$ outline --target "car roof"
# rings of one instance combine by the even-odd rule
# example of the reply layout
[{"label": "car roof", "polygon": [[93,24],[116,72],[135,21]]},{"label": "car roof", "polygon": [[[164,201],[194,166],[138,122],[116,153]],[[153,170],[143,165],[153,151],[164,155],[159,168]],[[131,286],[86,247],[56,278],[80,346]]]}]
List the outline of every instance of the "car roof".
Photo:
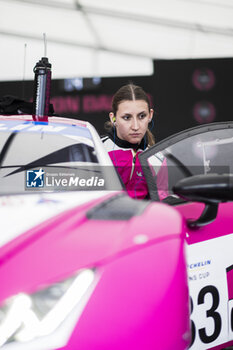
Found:
[{"label": "car roof", "polygon": [[9,120],[28,121],[41,122],[45,122],[62,123],[70,125],[77,125],[83,127],[88,127],[89,123],[88,122],[76,119],[62,117],[56,116],[49,116],[44,119],[40,120],[34,120],[36,119],[32,116],[34,115],[25,115],[21,114],[23,115],[0,115],[0,120]]}]

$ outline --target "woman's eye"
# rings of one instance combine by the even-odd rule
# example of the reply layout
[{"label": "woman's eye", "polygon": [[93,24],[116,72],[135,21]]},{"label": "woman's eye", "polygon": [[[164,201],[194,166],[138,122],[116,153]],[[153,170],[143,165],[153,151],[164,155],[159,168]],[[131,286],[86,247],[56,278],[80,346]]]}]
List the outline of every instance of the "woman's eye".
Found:
[{"label": "woman's eye", "polygon": [[142,119],[146,117],[146,114],[143,113],[139,115],[139,118]]},{"label": "woman's eye", "polygon": [[123,116],[124,121],[125,120],[129,120],[130,118],[130,117],[126,115],[127,116]]}]

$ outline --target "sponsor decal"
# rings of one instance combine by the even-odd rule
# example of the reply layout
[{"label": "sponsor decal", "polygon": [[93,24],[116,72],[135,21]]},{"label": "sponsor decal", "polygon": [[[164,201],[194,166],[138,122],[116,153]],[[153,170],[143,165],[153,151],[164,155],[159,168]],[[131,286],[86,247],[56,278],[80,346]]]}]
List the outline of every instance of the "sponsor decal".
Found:
[{"label": "sponsor decal", "polygon": [[50,204],[48,205],[53,204],[60,204],[61,202],[61,201],[51,198],[49,198],[39,197],[37,203],[35,203],[40,205],[43,204]]},{"label": "sponsor decal", "polygon": [[206,260],[192,263],[188,265],[188,268],[191,270],[195,269],[196,270],[197,270],[203,267],[204,266],[209,265],[211,264],[211,260],[209,259],[210,260]]},{"label": "sponsor decal", "polygon": [[77,136],[77,128],[78,130],[78,135],[87,139],[92,139],[90,132],[87,128],[85,124],[80,123],[70,124],[70,122],[64,123],[52,123],[36,122],[28,121],[24,122],[15,120],[1,120],[0,125],[0,131],[18,132],[31,133],[42,133],[55,134],[72,135]]}]

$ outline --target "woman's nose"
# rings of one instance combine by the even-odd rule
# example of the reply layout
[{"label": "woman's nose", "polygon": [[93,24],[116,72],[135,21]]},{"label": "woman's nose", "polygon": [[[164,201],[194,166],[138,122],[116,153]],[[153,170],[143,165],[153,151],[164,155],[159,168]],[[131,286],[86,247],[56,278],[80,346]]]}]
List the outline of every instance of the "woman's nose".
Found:
[{"label": "woman's nose", "polygon": [[135,117],[132,122],[132,126],[133,130],[138,130],[139,126],[138,121]]}]

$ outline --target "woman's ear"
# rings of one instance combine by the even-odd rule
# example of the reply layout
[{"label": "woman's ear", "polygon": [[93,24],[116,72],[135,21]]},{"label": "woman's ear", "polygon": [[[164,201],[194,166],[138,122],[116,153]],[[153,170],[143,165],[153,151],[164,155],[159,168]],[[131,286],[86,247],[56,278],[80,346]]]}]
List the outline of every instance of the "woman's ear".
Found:
[{"label": "woman's ear", "polygon": [[153,117],[154,111],[151,107],[149,114],[149,122],[151,122]]},{"label": "woman's ear", "polygon": [[113,112],[110,112],[109,115],[110,120],[113,125],[115,125],[116,119],[116,117],[115,117]]}]

